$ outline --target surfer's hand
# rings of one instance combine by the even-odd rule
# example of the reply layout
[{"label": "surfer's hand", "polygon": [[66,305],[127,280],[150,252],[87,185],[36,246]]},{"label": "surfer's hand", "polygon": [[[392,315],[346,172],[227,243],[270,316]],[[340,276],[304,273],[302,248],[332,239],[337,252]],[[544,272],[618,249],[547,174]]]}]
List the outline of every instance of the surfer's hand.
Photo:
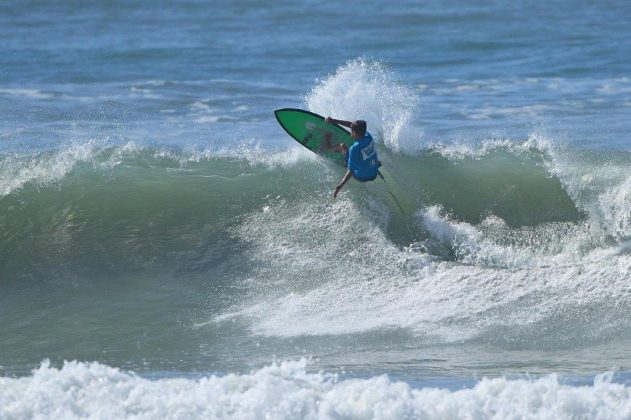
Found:
[{"label": "surfer's hand", "polygon": [[337,185],[335,189],[333,194],[333,198],[334,200],[337,196],[337,195],[341,189],[342,187],[342,185]]}]

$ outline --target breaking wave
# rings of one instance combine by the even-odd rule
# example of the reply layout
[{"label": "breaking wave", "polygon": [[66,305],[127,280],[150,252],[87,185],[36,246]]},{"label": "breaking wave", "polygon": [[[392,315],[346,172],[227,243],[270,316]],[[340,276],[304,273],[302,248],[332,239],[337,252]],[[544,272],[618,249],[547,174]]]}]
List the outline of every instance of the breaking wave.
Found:
[{"label": "breaking wave", "polygon": [[296,418],[459,418],[463,417],[490,418],[524,417],[531,418],[628,418],[631,414],[631,391],[629,387],[612,381],[612,372],[596,376],[591,385],[573,386],[562,382],[554,375],[530,379],[493,378],[480,380],[470,389],[451,390],[433,387],[413,388],[407,383],[393,380],[384,375],[367,379],[343,379],[331,374],[306,372],[306,362],[302,360],[271,365],[248,374],[231,374],[223,376],[206,376],[196,379],[179,378],[150,380],[97,363],[66,362],[60,370],[45,362],[28,377],[17,379],[0,377],[0,416],[7,419],[30,418],[76,418],[95,417],[118,418],[253,418],[291,419]]}]

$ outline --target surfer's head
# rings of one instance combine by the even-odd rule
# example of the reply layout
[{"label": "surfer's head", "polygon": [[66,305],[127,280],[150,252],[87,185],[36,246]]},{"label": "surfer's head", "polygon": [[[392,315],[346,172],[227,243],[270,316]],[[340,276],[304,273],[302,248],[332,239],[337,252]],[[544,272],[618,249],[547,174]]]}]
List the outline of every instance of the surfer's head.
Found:
[{"label": "surfer's head", "polygon": [[367,128],[366,122],[363,120],[357,120],[351,123],[352,138],[362,138],[365,136]]}]

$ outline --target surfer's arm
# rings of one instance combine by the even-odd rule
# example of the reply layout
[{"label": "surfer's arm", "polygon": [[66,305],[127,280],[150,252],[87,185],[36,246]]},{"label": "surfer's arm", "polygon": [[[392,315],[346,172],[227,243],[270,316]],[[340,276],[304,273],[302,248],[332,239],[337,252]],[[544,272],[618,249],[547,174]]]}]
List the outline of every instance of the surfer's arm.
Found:
[{"label": "surfer's arm", "polygon": [[330,117],[326,117],[325,120],[326,123],[332,124],[336,124],[348,127],[350,128],[352,123],[351,121],[339,120]]},{"label": "surfer's arm", "polygon": [[346,183],[351,177],[352,176],[352,172],[349,170],[344,177],[341,182],[338,186],[337,185],[333,194],[333,198],[335,199],[340,190],[341,190]]}]

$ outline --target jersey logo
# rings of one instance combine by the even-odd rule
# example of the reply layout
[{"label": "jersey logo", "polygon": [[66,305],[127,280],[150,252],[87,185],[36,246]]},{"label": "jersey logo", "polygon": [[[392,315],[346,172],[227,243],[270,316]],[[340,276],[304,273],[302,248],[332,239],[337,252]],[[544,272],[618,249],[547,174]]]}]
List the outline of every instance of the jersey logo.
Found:
[{"label": "jersey logo", "polygon": [[372,157],[375,153],[373,142],[372,140],[367,146],[361,149],[362,157],[363,160],[367,160]]}]

